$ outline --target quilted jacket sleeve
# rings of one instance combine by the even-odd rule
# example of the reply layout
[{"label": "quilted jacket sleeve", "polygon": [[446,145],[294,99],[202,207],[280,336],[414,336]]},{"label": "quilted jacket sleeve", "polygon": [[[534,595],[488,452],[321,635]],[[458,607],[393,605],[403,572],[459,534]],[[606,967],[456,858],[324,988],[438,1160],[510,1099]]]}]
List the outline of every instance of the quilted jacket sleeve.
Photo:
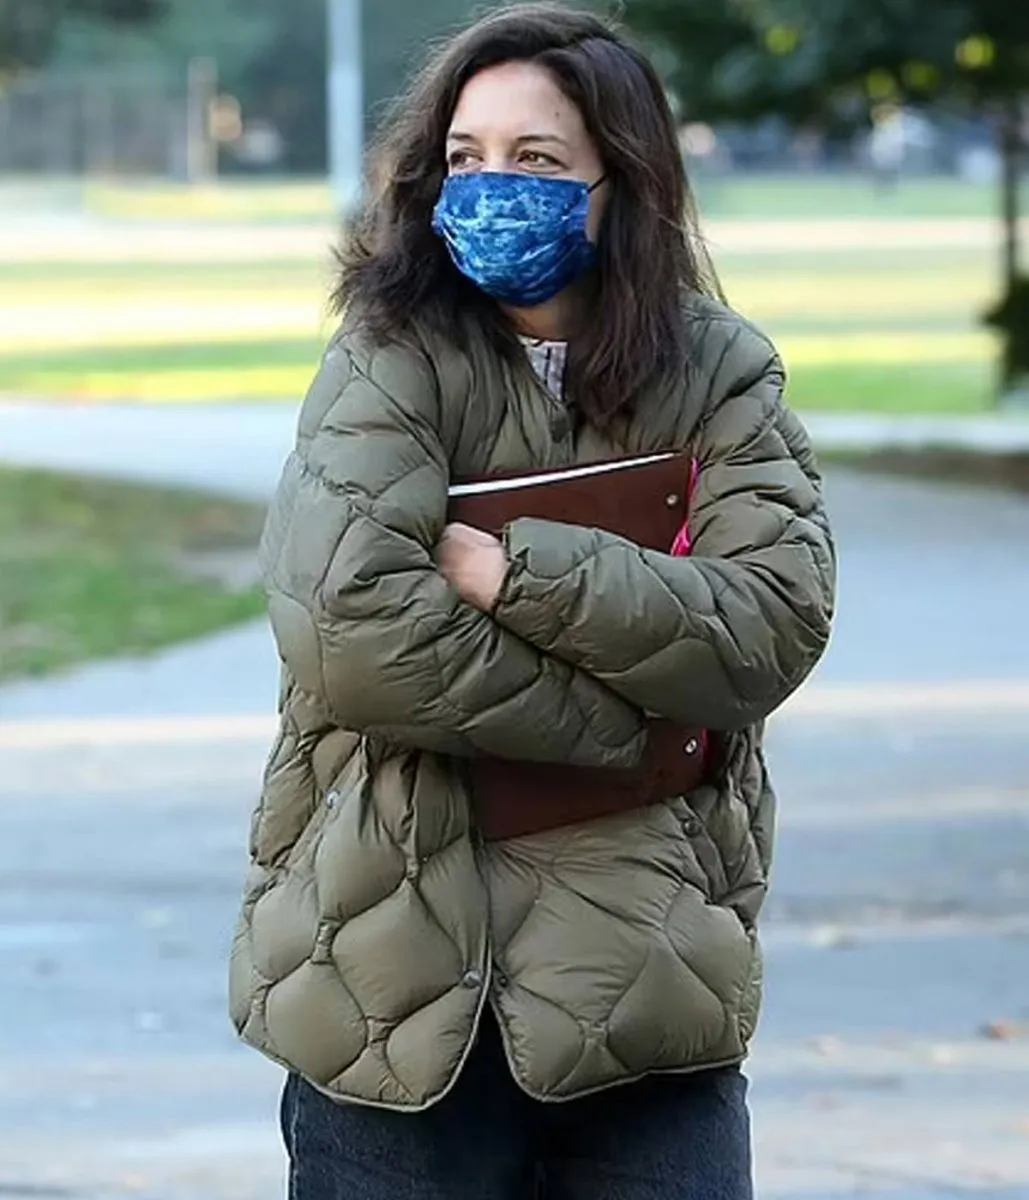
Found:
[{"label": "quilted jacket sleeve", "polygon": [[337,724],[349,730],[376,733],[415,747],[464,756],[483,752],[508,757],[616,766],[635,765],[644,749],[645,733],[640,710],[585,673],[541,651],[462,601],[435,568],[431,552],[446,521],[448,461],[439,430],[439,394],[431,364],[418,350],[399,346],[372,349],[350,333],[331,346],[303,408],[298,444],[288,463],[264,534],[262,556],[272,622],[281,658],[299,686],[321,698]]},{"label": "quilted jacket sleeve", "polygon": [[688,724],[731,730],[762,720],[796,689],[820,658],[829,637],[834,596],[835,558],[818,475],[804,430],[782,401],[783,370],[770,344],[747,324],[725,322],[707,342],[709,396],[699,442],[700,473],[691,511],[692,557],[682,558],[642,549],[611,534],[534,520],[515,521],[506,532],[511,568],[495,619],[534,644],[588,672],[643,709]]}]

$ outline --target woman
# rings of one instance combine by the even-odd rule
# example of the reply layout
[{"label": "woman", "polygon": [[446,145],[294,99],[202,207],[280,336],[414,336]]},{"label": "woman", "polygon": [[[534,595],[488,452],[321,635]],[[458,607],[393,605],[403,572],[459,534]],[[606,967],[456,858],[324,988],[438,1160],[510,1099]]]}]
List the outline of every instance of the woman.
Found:
[{"label": "woman", "polygon": [[[656,72],[615,30],[596,18],[545,5],[496,12],[450,43],[399,108],[372,175],[378,183],[343,250],[337,301],[344,318],[307,398],[263,544],[271,617],[284,668],[280,731],[251,833],[253,864],[232,964],[232,1015],[244,1038],[290,1070],[281,1108],[294,1200],[513,1200],[544,1192],[555,1200],[741,1200],[751,1194],[746,1087],[739,1068],[756,1021],[762,971],[754,927],[768,876],[773,800],[762,758],[762,722],[810,673],[828,638],[835,568],[818,475],[802,428],[782,403],[783,371],[769,342],[715,299],[703,270],[672,118]],[[666,452],[687,451],[699,466],[690,509],[691,557],[674,556],[580,525],[514,519],[502,536],[446,521],[450,480]],[[504,841],[483,837],[475,824],[475,764],[532,761],[609,774],[647,762],[661,722],[713,732],[705,776],[684,794]]]}]

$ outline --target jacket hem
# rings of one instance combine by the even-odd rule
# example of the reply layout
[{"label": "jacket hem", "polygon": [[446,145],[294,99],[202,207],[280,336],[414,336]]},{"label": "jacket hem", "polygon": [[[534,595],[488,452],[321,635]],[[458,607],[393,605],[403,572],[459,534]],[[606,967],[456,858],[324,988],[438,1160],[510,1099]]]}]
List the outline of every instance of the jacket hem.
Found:
[{"label": "jacket hem", "polygon": [[740,1065],[747,1060],[749,1054],[747,1049],[736,1055],[726,1058],[669,1068],[650,1069],[611,1080],[597,1086],[583,1088],[567,1094],[546,1094],[536,1091],[523,1080],[515,1064],[508,1037],[506,1026],[497,1013],[497,1022],[500,1029],[507,1064],[514,1081],[521,1091],[535,1101],[550,1105],[558,1105],[592,1096],[651,1078],[681,1075],[693,1075],[709,1070],[716,1070]]},{"label": "jacket hem", "polygon": [[345,1094],[318,1083],[263,1047],[253,1047],[291,1074],[299,1075],[313,1088],[328,1099],[342,1106],[352,1105],[387,1112],[416,1115],[427,1111],[446,1098],[456,1086],[477,1043],[482,1018],[488,998],[491,968],[488,964],[482,991],[483,995],[473,1019],[472,1030],[460,1059],[443,1087],[424,1101],[410,1104],[389,1103],[368,1098]]}]

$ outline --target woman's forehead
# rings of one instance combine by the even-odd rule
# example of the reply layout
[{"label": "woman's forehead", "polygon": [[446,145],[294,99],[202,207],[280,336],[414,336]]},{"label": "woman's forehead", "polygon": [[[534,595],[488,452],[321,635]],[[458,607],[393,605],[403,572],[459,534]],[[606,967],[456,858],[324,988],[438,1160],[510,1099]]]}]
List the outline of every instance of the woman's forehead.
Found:
[{"label": "woman's forehead", "polygon": [[579,110],[564,94],[546,69],[528,62],[512,62],[485,69],[472,77],[461,92],[450,127],[450,134],[454,139],[492,137],[524,141],[558,137],[571,145],[585,137],[585,127]]}]

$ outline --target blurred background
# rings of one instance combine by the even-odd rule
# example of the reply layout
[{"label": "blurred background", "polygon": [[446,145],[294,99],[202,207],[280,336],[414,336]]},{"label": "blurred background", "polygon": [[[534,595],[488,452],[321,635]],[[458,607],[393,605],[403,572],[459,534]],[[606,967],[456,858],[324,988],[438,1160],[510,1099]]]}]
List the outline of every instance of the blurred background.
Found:
[{"label": "blurred background", "polygon": [[[273,1068],[236,1047],[224,1013],[224,962],[245,863],[246,823],[272,730],[277,676],[253,561],[263,513],[331,322],[326,303],[339,216],[359,195],[362,152],[432,42],[490,4],[440,0],[0,0],[0,1196],[269,1199],[282,1194]],[[815,679],[772,724],[770,756],[782,796],[780,851],[766,921],[768,1002],[752,1065],[761,1198],[936,1200],[957,1195],[1029,1200],[1029,280],[1024,255],[1029,127],[1029,7],[1000,0],[624,0],[617,10],[665,74],[709,246],[731,303],[775,338],[790,369],[790,393],[824,461],[841,550],[841,603],[835,643]]]}]

